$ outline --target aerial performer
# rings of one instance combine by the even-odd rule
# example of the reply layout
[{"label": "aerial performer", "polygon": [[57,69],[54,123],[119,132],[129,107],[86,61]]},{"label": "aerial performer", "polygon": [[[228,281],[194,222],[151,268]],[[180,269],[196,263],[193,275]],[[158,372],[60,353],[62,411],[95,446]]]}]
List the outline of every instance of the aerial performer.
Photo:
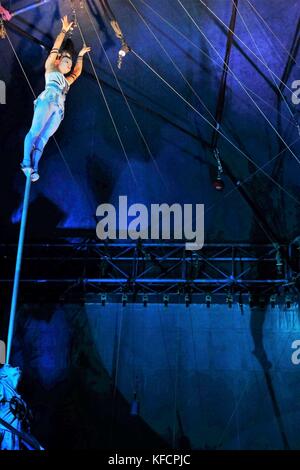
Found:
[{"label": "aerial performer", "polygon": [[0,367],[0,450],[42,450],[44,449],[30,433],[30,423],[32,415],[28,407],[17,391],[18,384],[21,376],[21,370],[17,367],[13,367],[8,364],[1,364]]},{"label": "aerial performer", "polygon": [[51,136],[56,132],[64,116],[65,100],[70,87],[82,73],[84,55],[92,49],[84,45],[78,55],[74,68],[73,69],[74,51],[73,43],[70,39],[66,39],[66,34],[73,28],[73,22],[69,22],[67,15],[61,19],[62,25],[62,29],[55,41],[52,49],[45,63],[45,89],[37,98],[34,102],[34,114],[31,127],[25,138],[24,147],[24,157],[20,167],[26,175],[30,174],[32,183],[39,179],[38,165],[46,144]]}]

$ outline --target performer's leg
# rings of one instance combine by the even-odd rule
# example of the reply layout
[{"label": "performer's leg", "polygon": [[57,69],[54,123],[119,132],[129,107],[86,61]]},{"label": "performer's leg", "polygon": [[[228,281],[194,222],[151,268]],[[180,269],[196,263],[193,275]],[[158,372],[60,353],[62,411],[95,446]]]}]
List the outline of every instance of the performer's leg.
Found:
[{"label": "performer's leg", "polygon": [[56,132],[61,122],[63,113],[57,105],[53,105],[55,111],[51,115],[48,121],[35,141],[34,148],[32,154],[32,162],[33,172],[31,178],[33,182],[39,180],[38,168],[39,162],[46,144],[51,136]]},{"label": "performer's leg", "polygon": [[52,114],[53,110],[52,103],[44,99],[38,99],[35,107],[34,114],[31,127],[25,138],[24,145],[24,156],[22,164],[23,167],[31,168],[31,153],[35,144],[36,139],[42,131]]}]

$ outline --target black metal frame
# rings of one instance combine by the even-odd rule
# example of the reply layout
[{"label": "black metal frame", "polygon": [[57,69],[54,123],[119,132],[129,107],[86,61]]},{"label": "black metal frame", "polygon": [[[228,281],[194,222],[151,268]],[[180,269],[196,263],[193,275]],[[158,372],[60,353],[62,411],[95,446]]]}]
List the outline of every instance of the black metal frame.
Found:
[{"label": "black metal frame", "polygon": [[[45,243],[25,244],[24,249],[21,285],[23,293],[27,299],[45,296],[51,300],[64,299],[72,301],[91,299],[99,302],[103,296],[110,296],[110,300],[123,302],[136,301],[145,303],[149,301],[174,302],[197,303],[212,303],[209,297],[230,303],[239,302],[240,296],[247,294],[243,301],[249,302],[249,294],[257,298],[263,298],[268,302],[272,296],[276,295],[276,301],[286,301],[286,296],[296,292],[299,275],[297,268],[300,264],[297,260],[293,259],[293,269],[287,260],[292,257],[291,246],[281,245],[276,249],[273,245],[237,244],[206,244],[200,251],[187,251],[184,243],[146,242],[100,242],[82,238],[75,241],[71,239],[56,243]],[[0,286],[10,286],[13,281],[13,269],[17,245],[2,243],[0,247],[0,259],[1,265]]]}]

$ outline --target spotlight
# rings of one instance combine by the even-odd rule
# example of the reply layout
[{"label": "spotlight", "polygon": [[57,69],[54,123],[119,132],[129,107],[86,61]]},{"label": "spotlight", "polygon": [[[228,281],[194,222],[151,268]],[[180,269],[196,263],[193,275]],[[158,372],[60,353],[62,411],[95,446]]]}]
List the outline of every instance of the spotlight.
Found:
[{"label": "spotlight", "polygon": [[186,307],[189,307],[191,302],[191,299],[189,294],[187,292],[185,295],[185,301]]},{"label": "spotlight", "polygon": [[223,191],[225,187],[224,181],[218,176],[216,180],[214,180],[213,184],[214,188],[218,191]]},{"label": "spotlight", "polygon": [[143,306],[146,307],[147,307],[148,299],[148,295],[145,295],[144,293],[143,298]]},{"label": "spotlight", "polygon": [[232,308],[233,302],[233,298],[232,294],[228,294],[226,298],[226,303],[227,303],[229,308]]},{"label": "spotlight", "polygon": [[210,294],[206,294],[205,299],[206,304],[207,308],[210,308],[211,306],[212,298]]},{"label": "spotlight", "polygon": [[277,296],[276,294],[272,294],[270,297],[270,302],[271,308],[275,308],[276,300],[277,300]]},{"label": "spotlight", "polygon": [[249,294],[248,299],[249,303],[249,307],[252,308],[254,307],[255,303],[254,304],[254,299],[252,295],[253,294]]},{"label": "spotlight", "polygon": [[163,302],[165,307],[168,307],[169,301],[169,297],[168,295],[164,295],[163,298]]},{"label": "spotlight", "polygon": [[107,305],[106,304],[107,297],[106,294],[101,294],[101,305],[103,306]]},{"label": "spotlight", "polygon": [[276,263],[277,273],[278,275],[282,275],[283,262],[281,250],[280,246],[277,242],[276,245]]},{"label": "spotlight", "polygon": [[266,308],[265,307],[265,298],[262,296],[260,296],[259,299],[259,307],[262,309]]},{"label": "spotlight", "polygon": [[291,308],[292,298],[291,294],[289,293],[288,292],[285,296],[285,300],[286,308],[289,309]]},{"label": "spotlight", "polygon": [[127,303],[128,299],[128,298],[126,294],[122,294],[122,306],[125,307]]}]

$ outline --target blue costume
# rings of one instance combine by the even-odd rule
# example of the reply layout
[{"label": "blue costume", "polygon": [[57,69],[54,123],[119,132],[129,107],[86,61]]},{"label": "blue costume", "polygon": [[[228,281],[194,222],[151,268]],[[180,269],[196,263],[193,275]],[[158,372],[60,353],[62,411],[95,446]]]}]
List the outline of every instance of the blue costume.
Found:
[{"label": "blue costume", "polygon": [[45,146],[50,138],[57,130],[64,116],[64,110],[66,95],[68,93],[70,86],[65,77],[60,71],[52,71],[45,74],[45,78],[46,84],[45,89],[34,102],[34,114],[31,127],[25,138],[24,147],[24,158],[22,164],[22,168],[32,168],[33,172],[31,176],[32,181],[36,181],[39,177],[38,172],[38,165]]}]

